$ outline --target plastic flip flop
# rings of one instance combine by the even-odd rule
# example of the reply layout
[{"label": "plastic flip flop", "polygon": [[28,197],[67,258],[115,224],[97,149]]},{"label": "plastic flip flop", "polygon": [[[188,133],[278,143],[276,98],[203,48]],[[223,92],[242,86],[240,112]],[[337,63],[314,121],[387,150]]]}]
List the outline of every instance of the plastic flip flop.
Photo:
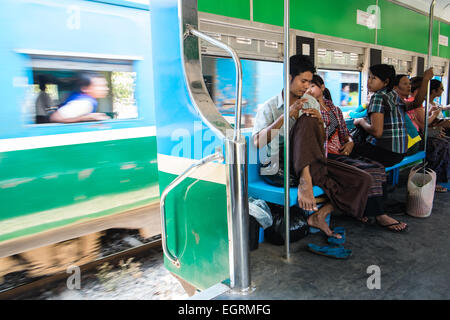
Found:
[{"label": "plastic flip flop", "polygon": [[336,227],[333,231],[334,234],[338,234],[341,235],[341,238],[339,239],[333,236],[328,237],[328,243],[335,245],[341,245],[346,242],[345,229],[342,227]]},{"label": "plastic flip flop", "polygon": [[308,244],[308,248],[311,252],[328,257],[336,259],[346,259],[350,257],[352,253],[352,250],[346,249],[341,246],[337,247],[331,246],[327,246],[321,247],[317,245],[313,244]]}]

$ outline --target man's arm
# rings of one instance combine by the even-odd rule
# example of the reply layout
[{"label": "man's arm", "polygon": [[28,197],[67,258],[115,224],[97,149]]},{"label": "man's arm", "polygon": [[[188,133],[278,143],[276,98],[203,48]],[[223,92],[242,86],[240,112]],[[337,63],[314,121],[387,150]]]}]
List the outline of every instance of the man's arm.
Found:
[{"label": "man's arm", "polygon": [[263,129],[253,137],[253,141],[254,145],[258,148],[262,148],[263,147],[272,141],[273,137],[272,134],[274,129],[275,130],[279,130],[282,126],[284,122],[284,114],[277,119],[277,120],[267,127]]},{"label": "man's arm", "polygon": [[50,116],[50,122],[67,123],[85,122],[90,121],[98,121],[111,119],[106,114],[100,113],[92,113],[76,117],[70,118],[66,118],[62,117],[60,113],[57,111]]},{"label": "man's arm", "polygon": [[[280,130],[284,123],[284,115],[282,115],[267,127],[261,130],[261,131],[254,135],[253,140],[254,145],[258,148],[261,148],[270,143],[277,134],[271,134],[275,132],[272,130]],[[298,99],[294,104],[290,106],[290,110],[289,115],[297,120],[299,113],[300,109],[302,108],[304,103],[308,101],[307,99]]]}]

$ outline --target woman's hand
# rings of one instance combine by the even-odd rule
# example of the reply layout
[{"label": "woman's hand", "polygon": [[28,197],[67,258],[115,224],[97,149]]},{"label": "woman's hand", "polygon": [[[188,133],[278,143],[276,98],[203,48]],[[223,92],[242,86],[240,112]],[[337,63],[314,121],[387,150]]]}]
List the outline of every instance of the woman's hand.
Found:
[{"label": "woman's hand", "polygon": [[340,150],[341,154],[344,155],[349,156],[351,154],[354,147],[354,145],[353,141],[349,141],[345,144],[344,144]]}]

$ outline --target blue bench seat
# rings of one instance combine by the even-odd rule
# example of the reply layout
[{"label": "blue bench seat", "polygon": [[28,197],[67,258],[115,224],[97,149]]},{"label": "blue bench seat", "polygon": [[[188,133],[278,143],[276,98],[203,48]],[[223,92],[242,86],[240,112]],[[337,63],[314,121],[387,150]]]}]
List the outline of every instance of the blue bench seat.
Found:
[{"label": "blue bench seat", "polygon": [[413,163],[424,159],[426,155],[424,151],[420,151],[413,155],[405,157],[402,161],[391,167],[385,168],[386,172],[392,172],[392,185],[395,185],[399,183],[399,178],[400,168]]},{"label": "blue bench seat", "polygon": [[[263,180],[260,174],[260,167],[258,159],[258,149],[255,147],[251,138],[251,133],[243,133],[248,138],[247,143],[249,164],[248,165],[248,192],[250,197],[257,199],[261,199],[268,202],[280,205],[284,205],[284,187],[278,187],[269,184]],[[290,187],[290,206],[294,206],[298,205],[298,187]],[[322,189],[316,186],[314,186],[313,190],[315,198],[324,195],[324,193]]]}]

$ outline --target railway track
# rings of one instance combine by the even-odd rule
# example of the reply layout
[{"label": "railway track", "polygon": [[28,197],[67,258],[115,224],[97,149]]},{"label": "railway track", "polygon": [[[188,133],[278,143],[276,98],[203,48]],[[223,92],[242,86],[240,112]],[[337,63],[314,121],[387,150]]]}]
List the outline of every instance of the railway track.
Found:
[{"label": "railway track", "polygon": [[[136,257],[144,256],[150,249],[161,248],[161,239],[155,239],[154,241],[129,249],[89,262],[79,266],[81,272],[85,272],[94,270],[98,267],[106,263],[115,264],[121,260],[125,260]],[[30,295],[30,293],[35,292],[51,284],[56,283],[68,278],[70,275],[64,271],[52,274],[13,288],[0,291],[0,300],[11,300],[20,298],[25,295]]]}]

